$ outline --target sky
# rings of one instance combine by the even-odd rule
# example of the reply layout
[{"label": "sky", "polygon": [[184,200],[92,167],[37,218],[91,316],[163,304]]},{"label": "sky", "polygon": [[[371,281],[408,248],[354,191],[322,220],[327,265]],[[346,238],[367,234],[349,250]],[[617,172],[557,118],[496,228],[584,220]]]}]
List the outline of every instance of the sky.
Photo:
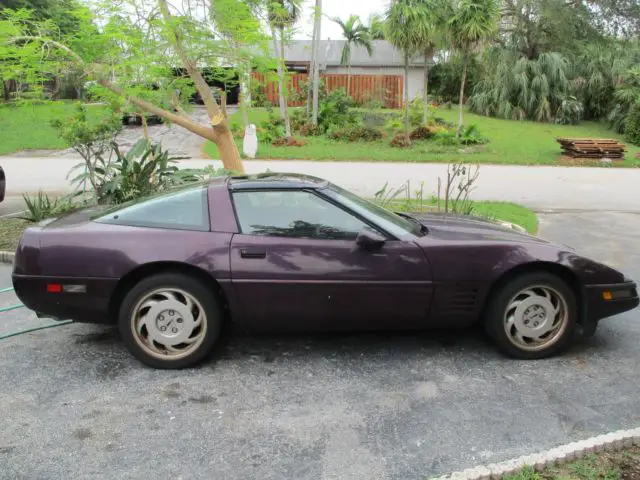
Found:
[{"label": "sky", "polygon": [[[322,0],[322,4],[323,16],[321,28],[321,39],[342,39],[341,28],[327,17],[339,17],[345,21],[351,13],[359,16],[363,22],[367,23],[369,16],[374,13],[383,13],[390,0]],[[313,29],[312,16],[315,4],[315,0],[305,0],[302,16],[300,20],[296,25],[297,31],[293,38],[300,39],[311,39]]]}]

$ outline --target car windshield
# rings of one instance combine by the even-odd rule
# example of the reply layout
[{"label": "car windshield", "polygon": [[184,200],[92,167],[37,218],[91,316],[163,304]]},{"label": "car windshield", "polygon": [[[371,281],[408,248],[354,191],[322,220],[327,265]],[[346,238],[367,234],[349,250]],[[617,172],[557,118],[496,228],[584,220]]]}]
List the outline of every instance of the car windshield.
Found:
[{"label": "car windshield", "polygon": [[410,217],[404,217],[379,206],[333,184],[330,184],[325,191],[330,196],[344,205],[366,218],[373,221],[393,235],[398,236],[406,235],[408,233],[419,236],[423,235],[424,229],[418,221],[411,220]]}]

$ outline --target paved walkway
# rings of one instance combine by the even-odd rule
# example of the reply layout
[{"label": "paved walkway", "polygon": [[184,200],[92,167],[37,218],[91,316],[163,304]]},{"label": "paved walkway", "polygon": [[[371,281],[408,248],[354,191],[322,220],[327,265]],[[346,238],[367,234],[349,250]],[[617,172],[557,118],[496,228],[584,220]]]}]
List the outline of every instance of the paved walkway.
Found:
[{"label": "paved walkway", "polygon": [[[640,211],[640,169],[557,167],[536,167],[483,165],[472,198],[480,200],[498,200],[518,202],[536,209],[570,209]],[[388,181],[390,186],[397,187],[410,179],[412,190],[418,189],[424,180],[425,196],[436,194],[438,176],[446,177],[446,165],[442,164],[286,161],[268,161],[245,161],[245,167],[248,173],[263,172],[267,170],[305,173],[322,177],[364,195],[372,195]],[[69,170],[79,159],[63,158],[0,157],[0,163],[7,173],[8,181],[8,194],[18,195],[22,192],[36,193],[39,189],[53,193],[69,191],[68,182],[65,178]],[[218,161],[196,159],[181,162],[184,167],[195,167],[209,164],[220,165]]]}]

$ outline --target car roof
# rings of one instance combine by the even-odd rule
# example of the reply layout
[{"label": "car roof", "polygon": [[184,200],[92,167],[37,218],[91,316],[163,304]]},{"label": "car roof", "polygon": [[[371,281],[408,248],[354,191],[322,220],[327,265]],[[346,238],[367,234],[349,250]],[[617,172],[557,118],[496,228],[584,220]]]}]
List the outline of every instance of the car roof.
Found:
[{"label": "car roof", "polygon": [[330,183],[323,179],[305,174],[291,173],[266,172],[265,173],[235,176],[229,177],[228,184],[229,190],[237,191],[248,190],[279,189],[317,189],[325,187]]}]

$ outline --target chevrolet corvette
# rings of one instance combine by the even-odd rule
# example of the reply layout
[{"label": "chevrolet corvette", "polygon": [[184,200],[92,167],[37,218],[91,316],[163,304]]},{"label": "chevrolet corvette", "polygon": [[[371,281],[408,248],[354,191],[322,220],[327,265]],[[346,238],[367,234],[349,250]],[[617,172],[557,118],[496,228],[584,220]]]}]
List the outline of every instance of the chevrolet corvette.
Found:
[{"label": "chevrolet corvette", "polygon": [[514,358],[535,359],[559,354],[570,346],[576,331],[592,335],[599,320],[633,309],[639,302],[636,284],[622,273],[570,249],[484,219],[454,215],[393,213],[323,179],[297,174],[271,173],[257,175],[233,176],[190,185],[114,207],[92,207],[47,220],[25,230],[16,252],[12,275],[15,292],[24,304],[42,317],[81,322],[117,324],[126,346],[137,359],[154,368],[184,368],[201,362],[217,342],[224,324],[249,332],[404,330],[463,327],[479,322],[499,350]]}]

